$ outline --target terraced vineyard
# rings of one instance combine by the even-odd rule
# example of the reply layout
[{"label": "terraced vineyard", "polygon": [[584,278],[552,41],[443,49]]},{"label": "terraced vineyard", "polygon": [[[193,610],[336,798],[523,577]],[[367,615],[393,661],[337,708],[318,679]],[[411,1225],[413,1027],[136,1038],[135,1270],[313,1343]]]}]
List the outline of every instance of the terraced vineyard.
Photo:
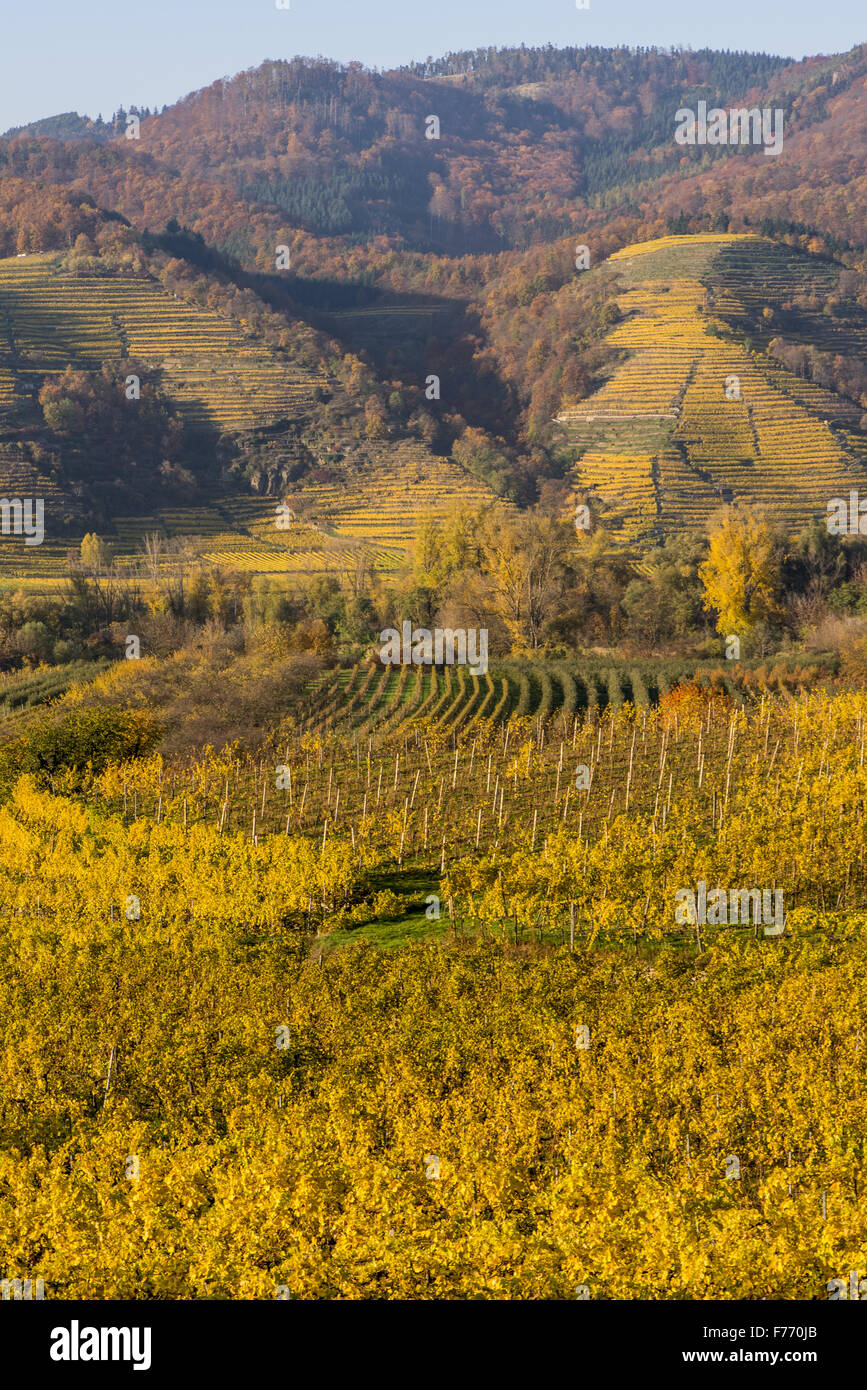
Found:
[{"label": "terraced vineyard", "polygon": [[[725,314],[732,324],[748,324],[764,298],[832,287],[836,267],[751,235],[667,237],[617,252],[609,262],[623,278],[618,304],[624,316],[607,340],[626,357],[596,394],[557,417],[575,453],[574,485],[605,503],[626,541],[643,541],[683,526],[702,527],[721,502],[768,503],[794,526],[826,513],[828,499],[867,486],[867,444],[855,406],[789,373],[767,356],[711,332],[709,316]],[[90,368],[131,354],[146,362],[191,427],[238,435],[291,421],[326,381],[253,345],[230,319],[179,300],[150,276],[80,278],[63,271],[56,256],[36,255],[0,261],[0,495],[44,497],[46,504],[46,543],[36,548],[10,537],[0,547],[0,583],[48,587],[63,580],[67,551],[78,539],[57,539],[75,524],[75,506],[58,479],[31,462],[17,434],[34,414],[41,383],[70,364]],[[131,558],[148,532],[197,538],[204,563],[266,575],[304,575],[346,567],[360,542],[377,568],[388,573],[403,563],[421,521],[459,502],[473,507],[491,500],[491,491],[448,459],[438,458],[417,440],[364,441],[336,436],[331,481],[297,480],[284,497],[212,492],[192,506],[164,507],[150,515],[118,516],[107,538],[120,558]],[[275,507],[284,499],[294,511],[289,527],[278,530]],[[275,434],[266,445],[275,458],[291,446]],[[843,347],[854,352],[867,349],[853,329]],[[738,388],[728,399],[725,384],[734,378]]]},{"label": "terraced vineyard", "polygon": [[[715,311],[741,327],[748,328],[765,306],[785,303],[798,295],[827,294],[835,289],[838,271],[832,264],[818,257],[808,256],[783,244],[752,237],[732,237],[718,249],[707,272],[701,277],[713,293]],[[854,322],[844,323],[824,313],[810,318],[810,337],[816,347],[830,351],[863,355],[867,342],[867,333]]]},{"label": "terraced vineyard", "polygon": [[[132,558],[147,534],[189,538],[204,564],[253,574],[276,575],[308,574],[338,569],[347,564],[353,551],[352,546],[303,523],[293,524],[288,532],[278,528],[277,498],[224,494],[196,507],[165,508],[145,516],[115,518],[115,533],[107,538],[120,554]],[[386,554],[383,564],[391,560]]]},{"label": "terraced vineyard", "polygon": [[220,432],[249,430],[292,415],[326,380],[299,366],[279,362],[247,339],[230,319],[178,299],[152,277],[104,276],[89,278],[64,273],[54,255],[33,255],[0,261],[0,414],[31,403],[46,377],[63,371],[68,364],[93,370],[105,362],[132,356],[153,364],[163,389],[174,399],[189,426],[206,426]]},{"label": "terraced vineyard", "polygon": [[[77,514],[72,500],[54,478],[32,465],[17,434],[38,419],[36,400],[43,383],[70,365],[87,370],[130,356],[151,364],[162,391],[174,401],[189,428],[237,435],[274,427],[297,416],[327,379],[279,360],[249,341],[231,319],[181,301],[151,276],[78,277],[64,272],[56,255],[31,255],[0,260],[0,495],[44,498],[47,540],[40,546],[24,546],[23,538],[9,537],[0,546],[0,584],[47,588],[64,582],[67,550],[77,548],[79,536],[68,536]],[[105,537],[120,560],[132,560],[146,534],[195,538],[204,563],[264,575],[306,575],[345,568],[362,540],[369,560],[381,571],[391,571],[404,561],[421,519],[460,500],[472,506],[491,499],[490,491],[448,460],[440,459],[415,440],[376,442],[336,438],[347,458],[332,484],[299,482],[285,500],[299,508],[287,529],[277,528],[278,495],[254,496],[216,490],[193,506],[163,507],[150,514],[117,515]],[[289,448],[277,430],[261,445],[276,462]]]},{"label": "terraced vineyard", "polygon": [[715,509],[729,501],[771,505],[794,526],[826,513],[828,499],[867,485],[867,440],[856,428],[852,405],[787,373],[769,358],[709,332],[708,313],[728,313],[736,323],[783,287],[791,295],[831,286],[834,272],[830,266],[749,235],[668,237],[619,251],[609,259],[625,283],[617,304],[625,317],[608,336],[609,344],[629,354],[596,394],[558,415],[566,438],[576,450],[575,484],[606,503],[629,538],[643,538],[682,526],[702,527]]},{"label": "terraced vineyard", "polygon": [[[290,576],[340,569],[348,564],[353,548],[349,543],[323,535],[309,527],[296,527],[290,536],[276,528],[277,498],[216,495],[194,507],[165,507],[143,515],[114,517],[113,528],[105,530],[104,537],[121,565],[131,565],[141,554],[144,537],[186,538],[204,565],[253,574]],[[41,546],[26,547],[23,538],[14,536],[0,538],[0,585],[45,590],[55,589],[66,582],[68,551],[78,549],[77,538],[51,538],[52,489],[39,487],[38,479],[28,487],[8,481],[22,475],[10,470],[0,488],[2,495],[45,496],[47,537]],[[394,564],[391,552],[381,551],[383,567]]]},{"label": "terraced vineyard", "polygon": [[[220,433],[255,430],[294,415],[326,381],[304,369],[282,363],[248,341],[233,321],[179,300],[150,276],[81,278],[65,273],[54,255],[33,255],[0,261],[0,433],[7,431],[7,440],[0,443],[0,495],[44,498],[47,536],[42,546],[25,546],[22,538],[6,537],[0,545],[0,583],[42,588],[63,583],[67,550],[77,548],[78,537],[57,538],[58,531],[74,525],[76,512],[58,482],[32,465],[16,435],[36,418],[36,399],[43,383],[70,365],[88,370],[129,355],[152,365],[155,377],[193,431],[204,428]],[[288,537],[273,533],[276,499],[238,499],[238,515],[223,506],[225,494],[215,494],[198,506],[160,509],[151,515],[115,518],[115,529],[105,534],[120,559],[130,559],[147,533],[201,538],[203,558],[230,568],[268,573],[305,572],[329,567],[328,549],[311,534]]]},{"label": "terraced vineyard", "polygon": [[[363,541],[366,556],[380,572],[391,572],[404,561],[422,517],[462,500],[472,506],[490,500],[490,493],[443,460],[433,460],[442,481],[427,477],[419,485],[406,481],[407,473],[388,467],[384,453],[378,467],[349,486],[299,485],[288,495],[289,506],[300,499],[310,506],[307,516],[294,518],[286,531],[277,527],[279,498],[223,493],[201,500],[197,506],[166,507],[134,516],[116,516],[104,537],[121,563],[133,563],[147,535],[188,539],[204,564],[252,574],[294,576],[343,571],[354,566],[359,543]],[[65,583],[68,550],[77,548],[77,538],[51,538],[50,519],[64,511],[64,500],[56,487],[0,444],[0,495],[45,497],[47,537],[41,546],[25,546],[23,537],[0,537],[0,584],[48,589]],[[393,449],[396,462],[404,461],[400,443]]]},{"label": "terraced vineyard", "polygon": [[491,491],[449,460],[435,456],[422,444],[409,439],[388,445],[336,484],[301,483],[292,489],[287,501],[300,503],[305,513],[326,530],[345,538],[365,540],[396,552],[411,545],[421,521],[458,503],[473,507],[492,501]]}]

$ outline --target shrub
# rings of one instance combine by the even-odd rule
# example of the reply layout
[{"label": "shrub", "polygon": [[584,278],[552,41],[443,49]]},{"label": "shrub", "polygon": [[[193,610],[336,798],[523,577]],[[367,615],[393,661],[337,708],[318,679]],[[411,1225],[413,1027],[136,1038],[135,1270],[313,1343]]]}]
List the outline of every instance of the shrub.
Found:
[{"label": "shrub", "polygon": [[385,889],[377,892],[372,903],[372,919],[387,918],[393,918],[403,915],[405,908],[405,904],[391,889]]},{"label": "shrub", "polygon": [[152,716],[142,711],[106,708],[77,710],[58,719],[55,715],[45,715],[25,734],[6,745],[0,752],[0,787],[6,793],[21,774],[33,773],[42,786],[49,785],[56,775],[67,772],[66,785],[69,789],[83,789],[92,776],[104,770],[110,762],[140,757],[153,748],[162,732],[160,726]]}]

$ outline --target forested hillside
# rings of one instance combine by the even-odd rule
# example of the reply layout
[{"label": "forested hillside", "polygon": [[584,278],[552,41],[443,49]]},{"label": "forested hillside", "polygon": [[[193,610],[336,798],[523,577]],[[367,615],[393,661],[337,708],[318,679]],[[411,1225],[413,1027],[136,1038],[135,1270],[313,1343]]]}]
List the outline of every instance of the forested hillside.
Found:
[{"label": "forested hillside", "polygon": [[[266,64],[191,94],[158,114],[119,110],[108,120],[66,112],[0,138],[0,446],[11,482],[30,476],[63,499],[56,516],[69,533],[119,517],[164,524],[145,500],[154,493],[166,509],[210,503],[214,489],[283,496],[299,483],[344,491],[424,457],[420,477],[448,476],[519,504],[567,502],[575,486],[616,509],[625,506],[632,534],[702,519],[744,489],[715,469],[712,415],[701,404],[702,376],[675,402],[678,426],[660,439],[587,429],[585,417],[610,404],[631,372],[641,393],[640,286],[624,296],[624,248],[664,238],[745,237],[740,260],[720,258],[690,312],[702,337],[717,335],[720,363],[734,353],[746,372],[759,369],[770,389],[763,436],[745,427],[723,447],[732,464],[763,463],[749,497],[776,499],[787,488],[788,432],[811,420],[829,483],[845,482],[863,459],[866,51],[794,63],[764,54],[615,49],[484,49],[398,70],[299,58]],[[770,159],[761,148],[678,145],[674,138],[676,110],[704,103],[780,109],[785,139]],[[148,383],[132,434],[116,400],[95,408],[139,363]],[[827,490],[824,474],[797,515],[814,515]],[[108,441],[121,440],[110,481],[105,475]],[[413,526],[394,527],[398,550]]]},{"label": "forested hillside", "polygon": [[[74,138],[92,132],[64,116],[9,135],[0,158],[9,172],[85,187],[105,206],[115,207],[141,226],[160,227],[168,210],[244,261],[270,257],[269,215],[281,214],[288,228],[358,242],[382,235],[399,245],[453,253],[522,247],[583,228],[589,211],[600,226],[613,212],[638,217],[666,215],[670,198],[691,213],[700,189],[739,191],[736,202],[707,209],[734,219],[771,214],[775,192],[785,189],[788,218],[814,222],[818,229],[863,243],[864,223],[855,185],[842,209],[831,189],[864,176],[857,152],[863,148],[865,52],[793,63],[763,54],[550,48],[463,53],[426,67],[380,73],[319,59],[270,62],[186,97],[159,115],[142,116],[140,141],[117,140],[109,153]],[[787,158],[770,162],[754,149],[686,149],[674,141],[675,111],[703,99],[712,105],[778,106],[785,114]],[[232,191],[236,216],[216,225],[228,205],[217,197],[201,202],[201,183]],[[820,162],[827,176],[818,189],[808,170]],[[249,226],[238,225],[238,212],[255,207]],[[431,114],[440,120],[436,139],[426,124]],[[44,138],[57,133],[60,147]]]}]

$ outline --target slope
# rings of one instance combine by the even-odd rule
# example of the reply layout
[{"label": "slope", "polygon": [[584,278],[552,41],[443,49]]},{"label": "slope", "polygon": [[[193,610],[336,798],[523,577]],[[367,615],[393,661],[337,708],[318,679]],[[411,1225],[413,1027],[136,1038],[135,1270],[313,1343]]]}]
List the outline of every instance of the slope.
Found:
[{"label": "slope", "polygon": [[[253,574],[308,573],[350,565],[360,539],[366,540],[370,560],[389,570],[403,559],[421,514],[461,498],[473,504],[490,498],[490,490],[415,440],[357,440],[338,425],[324,428],[320,401],[341,394],[338,381],[275,351],[237,320],[170,293],[152,273],[80,275],[70,272],[58,255],[17,256],[0,262],[0,496],[44,499],[47,537],[41,546],[25,546],[21,537],[4,536],[0,545],[0,577],[8,582],[60,580],[68,551],[93,524],[92,501],[98,486],[109,499],[98,528],[120,557],[132,558],[147,533],[195,538],[204,561]],[[151,381],[184,427],[183,459],[200,467],[183,492],[168,486],[145,491],[148,500],[132,510],[122,489],[111,504],[112,451],[102,461],[88,451],[88,432],[74,442],[85,473],[71,474],[38,405],[46,383],[68,380],[67,369],[116,376],[115,389],[122,394],[130,361],[144,369],[142,389]],[[238,488],[239,459],[253,459],[252,485],[267,486],[270,495],[255,496]],[[286,530],[277,527],[277,505],[285,497],[299,510]]]},{"label": "slope", "polygon": [[[786,371],[749,337],[727,328],[720,316],[728,312],[742,329],[752,322],[750,313],[774,312],[767,303],[775,294],[772,270],[776,266],[785,295],[807,289],[827,291],[841,268],[751,235],[723,234],[665,238],[619,250],[607,263],[619,273],[622,290],[616,299],[624,320],[611,330],[606,342],[625,356],[602,387],[585,400],[561,411],[557,418],[575,455],[574,484],[607,507],[627,537],[641,539],[682,526],[701,526],[722,503],[768,504],[793,527],[825,514],[829,499],[867,484],[867,439],[853,421],[853,405],[831,392],[818,390]],[[850,349],[867,346],[867,316],[854,312],[847,339]]]}]

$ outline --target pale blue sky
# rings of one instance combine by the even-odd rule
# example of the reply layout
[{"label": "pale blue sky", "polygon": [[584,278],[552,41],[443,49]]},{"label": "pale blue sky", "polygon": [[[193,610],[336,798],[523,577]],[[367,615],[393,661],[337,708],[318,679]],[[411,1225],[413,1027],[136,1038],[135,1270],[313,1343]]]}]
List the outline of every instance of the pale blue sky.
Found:
[{"label": "pale blue sky", "polygon": [[590,0],[590,10],[578,10],[573,0],[291,0],[291,9],[278,11],[274,0],[41,0],[5,0],[0,31],[0,130],[67,110],[108,117],[117,106],[168,104],[193,90],[271,58],[323,55],[340,61],[359,60],[369,66],[386,67],[475,46],[527,44],[670,45],[758,50],[795,57],[844,51],[867,39],[863,5],[853,0],[764,0],[708,0],[704,5],[673,0]]}]

